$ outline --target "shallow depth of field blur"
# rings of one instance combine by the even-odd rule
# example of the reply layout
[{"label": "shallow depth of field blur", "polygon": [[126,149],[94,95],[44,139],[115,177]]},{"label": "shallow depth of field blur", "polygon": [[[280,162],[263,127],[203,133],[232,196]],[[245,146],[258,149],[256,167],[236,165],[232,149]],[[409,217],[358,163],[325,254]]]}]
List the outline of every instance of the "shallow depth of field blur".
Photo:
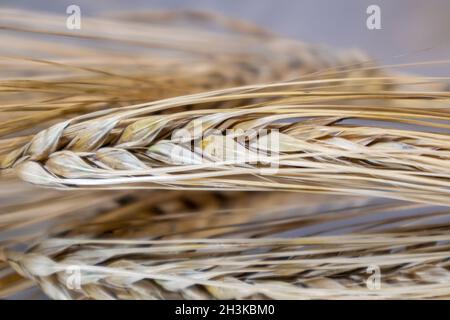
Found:
[{"label": "shallow depth of field blur", "polygon": [[[275,33],[306,42],[321,43],[340,48],[359,48],[366,52],[383,64],[392,64],[443,59],[450,56],[450,20],[448,16],[450,12],[450,0],[397,0],[393,1],[385,0],[248,0],[241,1],[215,0],[100,0],[96,1],[84,0],[39,1],[23,0],[3,0],[0,5],[7,7],[35,10],[64,14],[68,5],[73,4],[79,5],[83,15],[95,17],[96,14],[112,11],[125,11],[143,9],[188,9],[210,11],[246,20],[260,25]],[[366,8],[373,3],[381,7],[382,30],[368,30],[366,26]],[[441,65],[437,67],[416,67],[409,69],[417,73],[432,75],[447,75],[450,67]]]},{"label": "shallow depth of field blur", "polygon": [[[166,10],[189,9],[215,12],[254,23],[284,37],[292,38],[303,42],[324,44],[332,48],[357,48],[366,53],[381,65],[386,65],[445,60],[450,56],[450,0],[444,0],[339,0],[220,0],[129,0],[125,1],[115,0],[69,0],[51,1],[2,0],[0,6],[6,8],[15,8],[56,13],[64,15],[67,7],[72,4],[80,6],[82,16],[93,17],[110,12],[129,11],[144,9]],[[448,76],[450,69],[449,64],[441,64],[434,66],[413,66],[401,70],[429,76]],[[369,30],[366,26],[366,8],[373,3],[381,7],[381,30]],[[46,298],[38,292],[33,291],[25,295],[21,295],[13,298]]]}]

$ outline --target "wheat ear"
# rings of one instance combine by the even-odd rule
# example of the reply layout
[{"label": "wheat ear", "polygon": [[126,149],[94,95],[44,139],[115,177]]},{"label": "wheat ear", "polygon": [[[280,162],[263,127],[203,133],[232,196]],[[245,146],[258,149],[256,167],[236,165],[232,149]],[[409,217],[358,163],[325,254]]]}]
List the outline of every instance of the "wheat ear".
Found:
[{"label": "wheat ear", "polygon": [[[60,123],[36,135],[27,145],[11,154],[3,163],[4,167],[19,165],[18,174],[24,179],[36,184],[61,188],[149,188],[247,190],[281,190],[369,195],[445,205],[449,205],[449,135],[448,92],[423,92],[392,89],[384,91],[346,91],[338,88],[354,84],[362,85],[374,78],[345,78],[343,79],[313,80],[240,87],[167,99],[100,114],[92,114]],[[385,78],[378,81],[396,81],[404,85],[428,79],[406,78]],[[239,100],[239,106],[208,109],[207,104],[213,102],[223,104]],[[177,108],[195,104],[197,110],[177,112]],[[276,137],[279,149],[273,151],[267,141]],[[182,128],[188,137],[177,138],[176,132]],[[334,92],[317,87],[335,85]],[[171,111],[165,115],[157,115],[160,110]],[[262,160],[254,155],[263,153]],[[265,130],[264,135],[254,134]],[[275,163],[277,170],[270,170]],[[232,134],[223,134],[230,129]]]}]

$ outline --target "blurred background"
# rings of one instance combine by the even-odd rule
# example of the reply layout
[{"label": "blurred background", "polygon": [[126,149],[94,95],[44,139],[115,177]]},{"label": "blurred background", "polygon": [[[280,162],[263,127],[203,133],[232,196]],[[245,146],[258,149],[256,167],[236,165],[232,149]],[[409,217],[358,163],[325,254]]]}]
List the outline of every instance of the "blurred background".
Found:
[{"label": "blurred background", "polygon": [[[444,60],[450,57],[450,0],[444,0],[339,0],[199,0],[96,0],[62,0],[58,1],[44,0],[39,1],[23,0],[1,0],[1,6],[8,7],[63,13],[70,4],[75,4],[81,7],[81,14],[93,17],[116,11],[172,9],[187,9],[211,11],[254,22],[278,34],[306,42],[319,43],[341,48],[359,48],[368,53],[382,64],[391,64],[435,60]],[[381,30],[369,30],[366,26],[366,8],[373,3],[381,8]],[[411,70],[417,73],[432,75],[448,75],[449,67],[440,65],[439,67],[416,67]]]}]

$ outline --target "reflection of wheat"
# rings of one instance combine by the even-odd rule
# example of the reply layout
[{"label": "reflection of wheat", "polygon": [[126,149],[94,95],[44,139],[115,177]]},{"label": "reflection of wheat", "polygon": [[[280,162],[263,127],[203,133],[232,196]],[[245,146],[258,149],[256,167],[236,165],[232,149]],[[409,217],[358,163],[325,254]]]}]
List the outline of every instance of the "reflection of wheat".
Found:
[{"label": "reflection of wheat", "polygon": [[[7,296],[31,287],[28,278],[52,298],[130,299],[139,298],[423,298],[448,297],[448,211],[429,204],[448,205],[449,186],[448,99],[444,79],[388,75],[367,62],[364,56],[306,45],[279,38],[249,24],[217,16],[194,13],[141,14],[99,19],[84,18],[82,33],[55,32],[55,17],[14,11],[4,11],[1,29],[19,33],[2,35],[9,44],[8,63],[2,63],[1,101],[0,156],[2,173],[16,172],[26,181],[54,188],[37,190],[12,178],[2,176],[0,192],[0,296]],[[80,266],[82,281],[81,291],[67,290],[67,266]],[[367,266],[379,266],[382,274],[382,290],[367,290]],[[61,45],[51,40],[26,37],[27,32],[55,37],[69,36],[78,42]],[[393,198],[382,205],[373,199],[332,196],[328,193]],[[279,149],[258,149],[278,131]],[[249,162],[245,155],[259,152],[267,155],[266,162]],[[191,133],[189,141],[171,138],[179,128]],[[171,156],[174,146],[186,151],[176,159]],[[214,24],[214,28],[194,28],[191,23]],[[268,192],[276,190],[302,191],[315,194]],[[265,170],[275,157],[277,170]],[[16,249],[15,244],[27,244],[23,252]],[[233,154],[232,161],[224,158],[224,151]],[[267,128],[267,135],[250,134]],[[179,191],[135,190],[140,189],[175,189]],[[226,129],[234,130],[234,136],[224,136]],[[241,191],[229,193],[210,189]],[[407,204],[398,200],[410,200],[416,204]],[[26,50],[26,58],[16,53]],[[59,188],[78,190],[59,192]],[[122,31],[112,36],[111,29]]]},{"label": "reflection of wheat", "polygon": [[[293,215],[282,218],[266,215],[250,223],[239,222],[233,225],[230,221],[210,227],[202,223],[210,214],[192,216],[190,230],[166,236],[156,229],[177,225],[177,220],[184,224],[183,219],[176,215],[164,222],[151,219],[148,223],[138,219],[136,224],[125,214],[122,221],[116,216],[116,223],[97,225],[88,223],[78,231],[83,234],[88,231],[92,237],[97,227],[98,231],[93,240],[73,239],[54,239],[43,242],[28,253],[5,252],[4,257],[18,272],[35,280],[51,298],[134,299],[186,298],[191,299],[217,298],[221,299],[240,298],[275,298],[294,299],[317,298],[423,298],[444,297],[449,294],[448,279],[448,229],[446,224],[432,225],[425,231],[422,224],[414,226],[411,222],[420,218],[431,221],[435,217],[449,216],[449,212],[426,212],[424,205],[414,207],[423,211],[419,216],[402,218],[394,217],[384,219],[396,223],[375,233],[369,230],[376,229],[380,222],[364,223],[355,230],[367,229],[365,233],[334,236],[319,235],[296,238],[279,238],[282,232],[294,231],[308,233],[308,228],[302,227],[306,224],[318,226],[335,221],[346,221],[351,224],[355,214],[370,217],[387,211],[385,206],[363,205],[354,212],[345,209],[308,215],[299,215],[301,208]],[[367,290],[366,280],[369,276],[366,270],[371,265],[379,266],[382,276],[382,286],[380,290]],[[71,266],[80,267],[82,287],[77,291],[67,290],[66,283],[70,274],[65,271]],[[127,235],[123,240],[113,240],[107,230],[119,230],[127,218],[129,225],[123,228]],[[158,240],[133,239],[133,230],[139,234],[155,229],[151,234],[160,235]],[[389,210],[403,210],[405,205],[391,204]],[[209,235],[209,239],[189,239],[203,233]],[[231,218],[236,215],[242,217],[243,212],[231,213]],[[250,238],[257,235],[264,235],[264,238]],[[277,215],[284,210],[278,210]]]}]

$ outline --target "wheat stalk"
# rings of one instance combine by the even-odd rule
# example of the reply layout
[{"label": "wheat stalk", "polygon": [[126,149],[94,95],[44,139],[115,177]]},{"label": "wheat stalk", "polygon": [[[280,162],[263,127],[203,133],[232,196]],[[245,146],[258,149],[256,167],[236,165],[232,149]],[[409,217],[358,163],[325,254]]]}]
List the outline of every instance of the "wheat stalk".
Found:
[{"label": "wheat stalk", "polygon": [[[357,91],[333,91],[310,88],[316,86],[359,84],[375,80],[372,78],[342,78],[299,81],[266,85],[255,85],[178,97],[101,113],[93,113],[58,124],[38,134],[26,145],[8,156],[3,162],[3,167],[18,166],[18,173],[23,179],[36,184],[61,188],[136,188],[251,190],[283,190],[368,195],[448,205],[449,152],[448,135],[448,92],[425,92],[401,90],[391,90],[371,92]],[[277,172],[265,171],[260,159],[255,164],[256,152],[262,151],[266,162],[277,165]],[[271,138],[273,129],[278,130],[279,150],[271,150],[266,141]],[[211,102],[225,104],[234,101],[240,101],[238,107],[213,109],[206,107]],[[379,81],[398,81],[404,85],[428,79],[383,78]],[[188,139],[173,139],[177,129],[183,129],[189,133]],[[190,111],[176,111],[186,105],[195,105],[198,109]],[[173,150],[183,151],[178,158],[173,158]],[[228,129],[234,130],[232,136],[222,134]],[[157,114],[161,110],[172,111],[163,116]],[[262,136],[253,134],[264,129],[266,133]],[[224,156],[230,153],[235,157],[230,161]],[[256,99],[263,101],[247,103]]]}]

